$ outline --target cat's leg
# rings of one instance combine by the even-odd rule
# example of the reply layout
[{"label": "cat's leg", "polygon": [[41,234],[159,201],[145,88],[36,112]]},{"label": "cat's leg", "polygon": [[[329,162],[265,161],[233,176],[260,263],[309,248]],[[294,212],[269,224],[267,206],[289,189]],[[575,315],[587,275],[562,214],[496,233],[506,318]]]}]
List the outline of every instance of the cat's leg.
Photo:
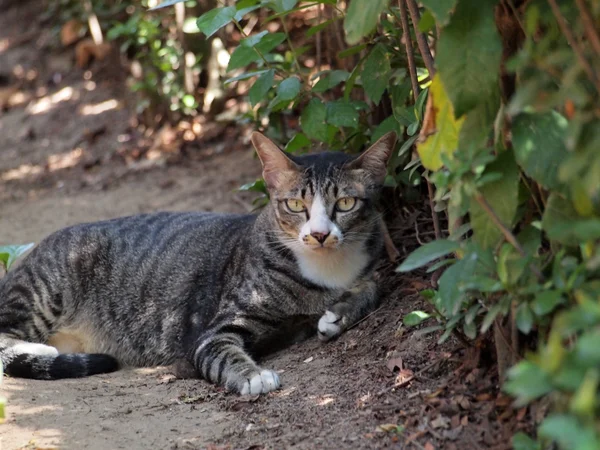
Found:
[{"label": "cat's leg", "polygon": [[228,332],[216,332],[209,337],[201,341],[194,354],[194,364],[197,372],[204,378],[213,383],[225,386],[228,390],[245,395],[249,394],[253,395],[270,392],[280,387],[279,377],[276,372],[260,368],[248,353],[244,349],[244,340],[239,334]]},{"label": "cat's leg", "polygon": [[376,283],[373,281],[361,281],[343,295],[339,302],[332,305],[319,320],[318,325],[318,337],[323,341],[327,341],[338,336],[349,327],[364,317],[377,307],[379,300]]},{"label": "cat's leg", "polygon": [[60,354],[56,347],[48,345],[48,338],[55,332],[63,314],[63,298],[59,295],[52,295],[52,291],[46,285],[46,274],[37,273],[28,266],[26,261],[0,281],[0,359],[6,373],[11,376],[38,379],[54,379],[80,377],[117,370],[118,364],[114,358],[108,355],[84,354]]}]

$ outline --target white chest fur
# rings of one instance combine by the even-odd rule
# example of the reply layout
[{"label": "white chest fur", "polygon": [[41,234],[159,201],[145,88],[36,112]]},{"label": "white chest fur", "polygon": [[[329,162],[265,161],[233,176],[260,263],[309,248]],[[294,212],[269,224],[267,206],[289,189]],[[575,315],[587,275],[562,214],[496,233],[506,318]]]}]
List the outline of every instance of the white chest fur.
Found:
[{"label": "white chest fur", "polygon": [[295,252],[302,275],[313,283],[330,288],[339,289],[349,289],[369,262],[369,257],[364,248],[362,243],[346,245],[341,248],[331,251],[309,251]]}]

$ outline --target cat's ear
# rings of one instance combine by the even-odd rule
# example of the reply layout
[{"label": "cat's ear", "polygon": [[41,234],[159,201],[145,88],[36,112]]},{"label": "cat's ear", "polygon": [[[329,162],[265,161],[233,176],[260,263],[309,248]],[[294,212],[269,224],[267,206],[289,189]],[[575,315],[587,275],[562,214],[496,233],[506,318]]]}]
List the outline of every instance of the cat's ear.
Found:
[{"label": "cat's ear", "polygon": [[348,168],[356,170],[361,169],[368,173],[373,180],[380,184],[383,184],[387,171],[387,166],[395,146],[396,140],[396,134],[393,132],[388,132],[379,139],[356,159],[349,164]]},{"label": "cat's ear", "polygon": [[251,136],[252,143],[255,148],[263,167],[263,177],[268,188],[277,188],[281,186],[281,183],[285,181],[286,177],[291,171],[298,172],[298,167],[276,144],[259,132],[253,132]]}]

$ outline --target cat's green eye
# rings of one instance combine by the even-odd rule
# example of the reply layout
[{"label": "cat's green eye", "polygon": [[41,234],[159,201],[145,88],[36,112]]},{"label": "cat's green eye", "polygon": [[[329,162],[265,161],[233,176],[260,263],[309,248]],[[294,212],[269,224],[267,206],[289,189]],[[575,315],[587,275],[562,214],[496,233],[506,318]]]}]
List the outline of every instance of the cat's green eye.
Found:
[{"label": "cat's green eye", "polygon": [[300,213],[306,210],[304,203],[301,200],[297,199],[287,199],[286,201],[286,205],[288,209],[292,212],[296,213]]},{"label": "cat's green eye", "polygon": [[340,198],[336,203],[336,207],[338,211],[345,212],[347,212],[351,210],[355,207],[356,203],[356,199],[353,197],[343,197],[345,198]]}]

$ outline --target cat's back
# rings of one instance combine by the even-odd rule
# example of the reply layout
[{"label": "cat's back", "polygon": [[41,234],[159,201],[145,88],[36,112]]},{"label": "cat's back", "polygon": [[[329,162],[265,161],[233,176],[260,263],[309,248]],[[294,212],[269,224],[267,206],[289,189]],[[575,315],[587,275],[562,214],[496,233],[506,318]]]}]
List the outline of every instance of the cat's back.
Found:
[{"label": "cat's back", "polygon": [[135,285],[135,280],[152,278],[176,280],[220,270],[246,246],[247,238],[256,218],[252,215],[226,214],[195,212],[159,212],[124,217],[103,221],[74,225],[55,232],[41,242],[23,263],[54,268],[53,272],[68,272],[76,276],[88,275],[95,279],[99,276],[118,277],[124,284],[128,278]]}]

